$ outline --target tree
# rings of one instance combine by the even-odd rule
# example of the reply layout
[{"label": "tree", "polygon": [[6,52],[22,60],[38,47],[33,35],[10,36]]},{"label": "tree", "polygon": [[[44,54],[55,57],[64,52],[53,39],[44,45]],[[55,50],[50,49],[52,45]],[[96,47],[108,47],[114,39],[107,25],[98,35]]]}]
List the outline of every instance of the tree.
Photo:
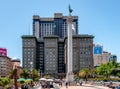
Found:
[{"label": "tree", "polygon": [[120,67],[120,65],[114,61],[110,62],[109,62],[105,64],[101,64],[97,69],[98,70],[98,74],[105,76],[105,78],[109,78],[111,76],[109,75],[120,76],[120,72],[119,74],[120,70],[118,70]]},{"label": "tree", "polygon": [[12,69],[9,73],[9,78],[12,79],[13,79],[14,74],[14,70]]},{"label": "tree", "polygon": [[31,74],[33,80],[36,81],[38,78],[39,77],[38,72],[36,69],[32,69]]},{"label": "tree", "polygon": [[0,86],[4,87],[5,89],[8,84],[9,84],[10,80],[11,79],[5,78],[0,78]]},{"label": "tree", "polygon": [[23,69],[20,74],[20,76],[24,78],[28,78],[29,76],[29,72],[25,69]]},{"label": "tree", "polygon": [[88,77],[90,74],[90,72],[88,68],[86,68],[82,69],[79,73],[79,76],[83,78],[85,78],[86,82],[88,78]]},{"label": "tree", "polygon": [[104,78],[109,78],[110,75],[112,71],[110,66],[106,64],[101,64],[97,69],[99,75],[102,75],[106,77]]},{"label": "tree", "polygon": [[110,66],[111,70],[112,70],[111,75],[118,76],[120,75],[119,71],[120,73],[120,68],[119,63],[117,63],[113,61],[108,63],[106,63]]},{"label": "tree", "polygon": [[90,73],[91,76],[94,77],[96,76],[98,72],[96,68],[93,68]]}]

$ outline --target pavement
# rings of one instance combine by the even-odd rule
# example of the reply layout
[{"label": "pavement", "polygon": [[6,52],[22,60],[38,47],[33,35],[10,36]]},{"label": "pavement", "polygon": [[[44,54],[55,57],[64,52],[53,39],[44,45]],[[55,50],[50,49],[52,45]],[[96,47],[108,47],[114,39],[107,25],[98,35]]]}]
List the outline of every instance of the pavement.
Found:
[{"label": "pavement", "polygon": [[60,87],[60,89],[110,89],[108,87],[100,86],[93,85],[85,84],[81,85],[83,86],[68,86],[68,88],[64,87],[66,86]]},{"label": "pavement", "polygon": [[[109,88],[104,86],[100,86],[87,84],[83,84],[82,86],[68,86],[68,88],[65,87],[67,86],[63,86],[58,88],[50,88],[53,89],[111,89]],[[42,89],[39,87],[37,88],[35,89]]]}]

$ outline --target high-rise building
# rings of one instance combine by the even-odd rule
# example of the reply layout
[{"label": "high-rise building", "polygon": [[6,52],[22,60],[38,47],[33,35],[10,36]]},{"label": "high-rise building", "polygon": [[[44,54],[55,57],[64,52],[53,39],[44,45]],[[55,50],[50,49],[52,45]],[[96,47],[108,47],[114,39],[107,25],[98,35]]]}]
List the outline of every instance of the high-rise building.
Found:
[{"label": "high-rise building", "polygon": [[[24,35],[22,36],[23,44],[23,48],[22,46],[23,54],[23,67],[29,70],[32,70],[30,69],[34,68],[38,69],[41,73],[46,74],[54,74],[52,73],[59,75],[60,73],[64,73],[66,72],[67,56],[67,37],[64,39],[59,39],[59,37],[57,36],[47,36],[43,38],[45,39],[36,39],[36,37],[34,36],[28,35]],[[93,68],[93,38],[95,38],[91,35],[74,35],[73,38],[73,72],[76,73],[83,68]]]},{"label": "high-rise building", "polygon": [[[68,16],[64,16],[60,13],[55,13],[54,18],[41,18],[38,16],[33,16],[33,35],[23,35],[22,38],[22,56],[23,68],[30,70],[34,68],[40,71],[40,73],[45,74],[59,75],[64,74],[67,72],[67,67],[66,69],[67,63],[67,23]],[[73,41],[72,40],[73,48],[73,59],[73,72],[76,73],[82,69],[83,68],[93,68],[93,40],[94,36],[92,35],[82,34],[78,35],[78,16],[72,16],[73,22],[73,37],[72,35]]]},{"label": "high-rise building", "polygon": [[[54,17],[50,18],[52,17],[44,18],[39,17],[41,16],[35,15],[33,17],[33,35],[37,37],[35,38],[43,38],[45,36],[52,35],[56,35],[60,37],[61,38],[63,38],[67,36],[67,22],[68,16],[63,16],[62,13],[56,13],[55,12]],[[78,16],[72,16],[73,22],[73,30],[74,28],[73,33],[75,35],[79,34],[78,33]]]}]

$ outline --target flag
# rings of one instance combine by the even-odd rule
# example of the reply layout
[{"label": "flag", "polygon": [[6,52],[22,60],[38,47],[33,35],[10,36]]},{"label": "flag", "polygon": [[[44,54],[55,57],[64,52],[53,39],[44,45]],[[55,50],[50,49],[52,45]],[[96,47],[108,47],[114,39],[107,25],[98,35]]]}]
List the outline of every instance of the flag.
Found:
[{"label": "flag", "polygon": [[75,27],[73,23],[72,25],[72,29],[75,30]]}]

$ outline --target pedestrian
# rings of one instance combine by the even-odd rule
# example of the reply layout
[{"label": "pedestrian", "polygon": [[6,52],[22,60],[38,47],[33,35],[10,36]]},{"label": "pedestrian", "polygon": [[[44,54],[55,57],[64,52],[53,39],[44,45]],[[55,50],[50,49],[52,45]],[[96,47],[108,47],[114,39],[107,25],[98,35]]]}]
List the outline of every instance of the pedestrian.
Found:
[{"label": "pedestrian", "polygon": [[80,86],[82,86],[82,79],[80,82]]},{"label": "pedestrian", "polygon": [[66,88],[68,88],[68,82],[66,82]]},{"label": "pedestrian", "polygon": [[21,89],[24,89],[24,84],[22,84],[21,87]]}]

